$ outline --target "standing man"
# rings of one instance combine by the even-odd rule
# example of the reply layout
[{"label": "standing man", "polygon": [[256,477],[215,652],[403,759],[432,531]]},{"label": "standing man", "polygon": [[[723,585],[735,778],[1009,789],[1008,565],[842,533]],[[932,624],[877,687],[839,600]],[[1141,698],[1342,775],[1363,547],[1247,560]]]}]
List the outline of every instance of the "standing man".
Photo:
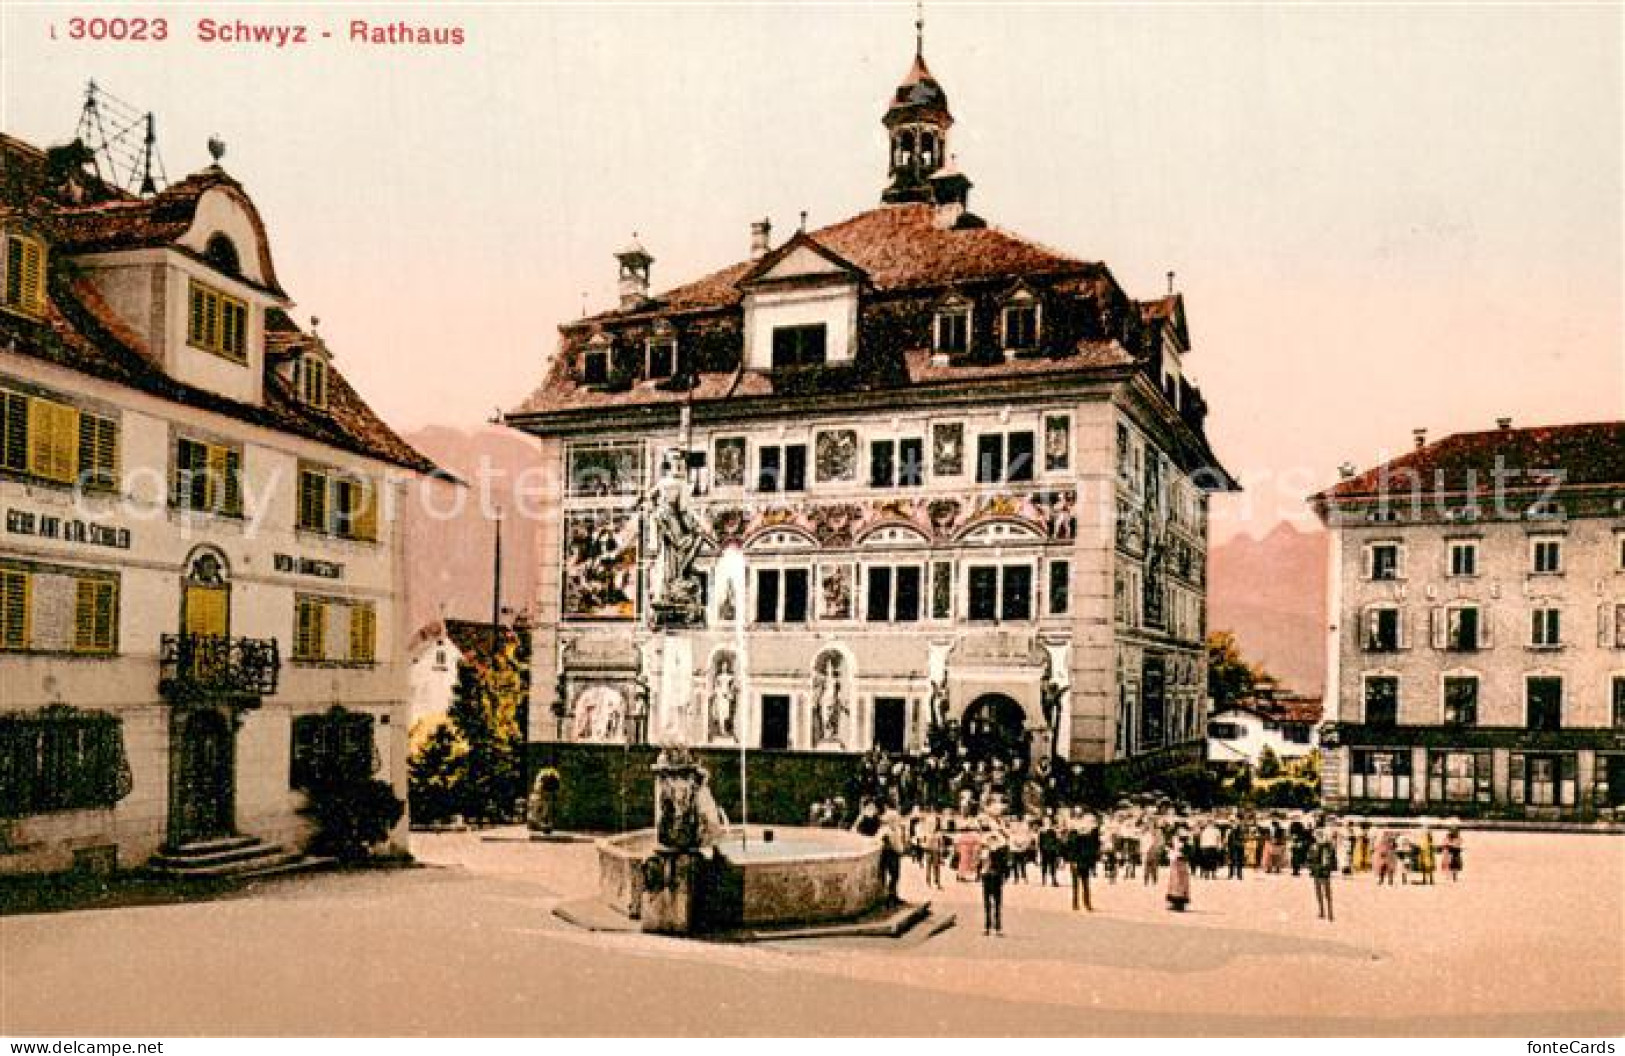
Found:
[{"label": "standing man", "polygon": [[1319,918],[1333,921],[1332,878],[1338,867],[1336,846],[1330,828],[1322,827],[1317,832],[1315,840],[1309,851],[1307,864],[1313,881]]},{"label": "standing man", "polygon": [[1091,814],[1075,820],[1075,826],[1070,832],[1068,842],[1069,860],[1072,879],[1072,908],[1076,911],[1080,909],[1092,912],[1090,892],[1090,877],[1099,858],[1101,847],[1098,818]]},{"label": "standing man", "polygon": [[1227,839],[1228,877],[1232,879],[1243,880],[1247,836],[1245,823],[1238,817],[1231,826]]},{"label": "standing man", "polygon": [[978,871],[982,886],[984,913],[984,935],[996,934],[1002,936],[1002,905],[1005,881],[1008,864],[1008,848],[1002,832],[997,822],[991,818],[983,818],[983,838],[978,860]]},{"label": "standing man", "polygon": [[888,804],[882,814],[879,834],[881,841],[880,868],[882,879],[890,899],[896,902],[901,871],[901,863],[906,846],[903,819],[895,807]]}]

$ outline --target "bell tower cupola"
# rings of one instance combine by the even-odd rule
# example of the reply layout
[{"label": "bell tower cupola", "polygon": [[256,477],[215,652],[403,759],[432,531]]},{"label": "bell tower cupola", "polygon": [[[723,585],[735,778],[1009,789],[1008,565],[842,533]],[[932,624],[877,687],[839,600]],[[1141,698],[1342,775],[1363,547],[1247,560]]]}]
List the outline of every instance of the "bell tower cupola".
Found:
[{"label": "bell tower cupola", "polygon": [[910,69],[897,88],[882,121],[890,136],[889,183],[882,196],[885,203],[928,202],[933,200],[930,179],[948,162],[947,135],[953,123],[946,94],[927,66],[923,54],[923,14],[916,19],[916,52]]}]

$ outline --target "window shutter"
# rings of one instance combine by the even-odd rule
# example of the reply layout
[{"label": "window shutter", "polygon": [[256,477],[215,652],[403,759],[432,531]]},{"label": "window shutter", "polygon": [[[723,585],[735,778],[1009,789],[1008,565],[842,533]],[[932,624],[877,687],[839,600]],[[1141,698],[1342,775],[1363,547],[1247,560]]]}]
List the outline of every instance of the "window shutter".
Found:
[{"label": "window shutter", "polygon": [[212,513],[228,513],[226,486],[228,471],[227,465],[229,452],[225,447],[211,444],[207,446],[206,463],[206,493],[205,506]]},{"label": "window shutter", "polygon": [[1597,624],[1598,628],[1598,639],[1597,643],[1600,648],[1609,648],[1612,636],[1610,632],[1609,621],[1611,610],[1611,604],[1603,603],[1598,606]]},{"label": "window shutter", "polygon": [[242,516],[241,453],[235,449],[224,449],[221,467],[222,473],[220,486],[223,512],[231,516]]},{"label": "window shutter", "polygon": [[23,650],[29,648],[31,628],[30,624],[31,580],[29,573],[18,569],[0,569],[0,649],[13,650]]},{"label": "window shutter", "polygon": [[48,400],[35,398],[29,401],[29,472],[46,479],[67,483],[74,482],[79,444],[78,412],[75,408]]},{"label": "window shutter", "polygon": [[1395,544],[1395,572],[1396,578],[1403,579],[1407,579],[1407,547],[1402,544]]},{"label": "window shutter", "polygon": [[1411,648],[1412,632],[1412,626],[1414,619],[1414,614],[1408,610],[1399,610],[1397,619],[1398,629],[1398,648],[1407,649]]},{"label": "window shutter", "polygon": [[41,245],[29,239],[18,239],[22,247],[21,256],[21,274],[19,306],[28,313],[37,314],[42,311],[44,300],[44,253]]},{"label": "window shutter", "polygon": [[1446,611],[1439,607],[1432,607],[1429,614],[1432,645],[1435,650],[1444,650],[1447,645],[1447,629],[1448,617]]},{"label": "window shutter", "polygon": [[1479,644],[1481,649],[1487,649],[1493,647],[1493,629],[1494,621],[1492,608],[1485,607],[1478,610],[1478,624]]},{"label": "window shutter", "polygon": [[189,295],[190,306],[188,340],[194,344],[203,344],[205,340],[205,321],[206,309],[205,305],[206,297],[203,289],[194,283],[190,286]]},{"label": "window shutter", "polygon": [[378,492],[371,482],[359,482],[356,488],[355,498],[356,506],[352,517],[353,535],[357,540],[376,541],[378,537]]},{"label": "window shutter", "polygon": [[81,578],[76,581],[75,618],[75,652],[96,653],[112,651],[114,639],[115,584],[109,581]]},{"label": "window shutter", "polygon": [[350,607],[350,629],[349,660],[356,662],[372,662],[375,656],[376,626],[376,613],[373,606],[358,604]]},{"label": "window shutter", "polygon": [[0,391],[0,468],[23,472],[28,471],[28,435],[29,401],[24,395],[7,391]]},{"label": "window shutter", "polygon": [[97,415],[81,414],[79,422],[79,466],[81,483],[89,486],[112,487],[117,483],[118,430],[116,421]]}]

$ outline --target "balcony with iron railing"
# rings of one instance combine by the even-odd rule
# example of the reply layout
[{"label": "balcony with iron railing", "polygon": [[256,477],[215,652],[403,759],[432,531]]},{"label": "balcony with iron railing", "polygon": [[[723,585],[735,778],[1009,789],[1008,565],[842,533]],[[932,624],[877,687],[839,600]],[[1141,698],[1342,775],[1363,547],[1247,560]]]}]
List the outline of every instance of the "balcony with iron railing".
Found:
[{"label": "balcony with iron railing", "polygon": [[225,699],[232,700],[242,706],[253,707],[262,698],[276,694],[281,663],[277,640],[271,639],[234,638],[220,635],[195,634],[164,634],[160,641],[160,692],[166,699],[177,703]]}]

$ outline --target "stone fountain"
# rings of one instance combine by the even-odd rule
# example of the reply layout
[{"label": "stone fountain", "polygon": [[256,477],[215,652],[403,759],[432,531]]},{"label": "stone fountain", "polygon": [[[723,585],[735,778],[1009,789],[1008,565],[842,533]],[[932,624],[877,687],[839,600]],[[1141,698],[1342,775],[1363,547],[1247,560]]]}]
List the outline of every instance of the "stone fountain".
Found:
[{"label": "stone fountain", "polygon": [[[653,767],[655,782],[654,827],[602,840],[598,844],[601,901],[647,932],[676,935],[858,919],[886,902],[878,841],[848,832],[808,828],[761,829],[747,825],[748,786],[746,782],[747,706],[738,707],[735,734],[740,747],[742,824],[727,828],[709,786],[708,776],[689,744],[693,682],[693,633],[704,628],[706,618],[694,565],[705,540],[692,508],[684,453],[675,447],[662,460],[662,474],[642,503],[651,525],[656,554],[650,577],[650,637],[643,656],[658,695],[660,755]],[[728,548],[716,564],[717,617],[733,627],[738,700],[748,701],[748,652],[745,631],[747,567],[742,549]]]}]

